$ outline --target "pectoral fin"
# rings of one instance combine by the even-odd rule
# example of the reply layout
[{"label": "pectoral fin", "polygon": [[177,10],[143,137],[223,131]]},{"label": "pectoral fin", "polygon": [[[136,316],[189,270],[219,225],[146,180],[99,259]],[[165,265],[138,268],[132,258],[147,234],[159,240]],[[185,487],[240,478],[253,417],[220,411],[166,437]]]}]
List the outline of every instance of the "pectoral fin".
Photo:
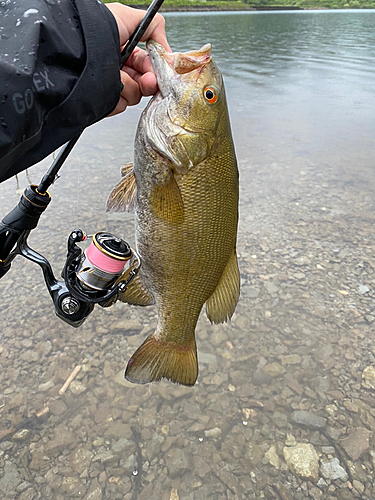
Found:
[{"label": "pectoral fin", "polygon": [[234,312],[239,298],[240,290],[240,279],[236,252],[235,249],[224,270],[220,280],[215,290],[206,302],[206,314],[209,320],[213,323],[222,323],[230,319]]},{"label": "pectoral fin", "polygon": [[107,201],[107,211],[112,211],[119,212],[130,211],[134,209],[136,198],[136,180],[132,163],[126,163],[121,169],[122,178],[110,194]]},{"label": "pectoral fin", "polygon": [[142,282],[138,274],[131,282],[128,286],[124,293],[120,295],[119,300],[123,302],[127,303],[131,305],[146,306],[154,304],[155,300],[152,294],[148,290]]},{"label": "pectoral fin", "polygon": [[152,209],[156,216],[168,222],[175,223],[182,223],[184,216],[184,211],[183,202],[180,190],[173,174],[171,174],[169,181],[164,184],[155,184],[152,189],[150,199]]}]

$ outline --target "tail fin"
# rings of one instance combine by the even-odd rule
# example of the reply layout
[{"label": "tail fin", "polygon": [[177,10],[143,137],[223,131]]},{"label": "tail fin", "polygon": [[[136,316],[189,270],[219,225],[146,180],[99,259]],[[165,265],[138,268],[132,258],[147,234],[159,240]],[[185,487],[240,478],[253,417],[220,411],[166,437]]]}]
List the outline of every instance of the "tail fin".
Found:
[{"label": "tail fin", "polygon": [[144,342],[133,355],[128,364],[125,373],[125,378],[131,382],[143,384],[154,381],[159,381],[164,378],[183,385],[192,386],[196,381],[198,373],[197,354],[195,340],[193,336],[192,342],[185,346],[182,346],[172,341],[166,341],[156,338],[155,334],[151,334]]}]

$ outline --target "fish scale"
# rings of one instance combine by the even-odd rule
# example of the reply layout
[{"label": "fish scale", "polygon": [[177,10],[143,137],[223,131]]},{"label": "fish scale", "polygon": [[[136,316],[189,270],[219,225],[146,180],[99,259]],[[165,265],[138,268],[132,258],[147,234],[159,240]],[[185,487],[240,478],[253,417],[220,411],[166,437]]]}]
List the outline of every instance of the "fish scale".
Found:
[{"label": "fish scale", "polygon": [[124,376],[132,382],[144,383],[164,378],[186,385],[194,385],[198,374],[195,328],[204,303],[209,320],[215,323],[225,322],[233,313],[239,297],[240,284],[236,253],[236,242],[238,219],[238,172],[222,77],[212,58],[209,44],[199,51],[173,54],[167,52],[152,40],[147,46],[159,86],[159,93],[151,100],[141,116],[136,135],[134,167],[115,188],[108,200],[109,207],[118,211],[127,207],[135,200],[137,250],[142,260],[141,271],[120,299],[130,304],[146,305],[155,302],[158,310],[158,322],[155,332],[147,338],[130,359]]}]

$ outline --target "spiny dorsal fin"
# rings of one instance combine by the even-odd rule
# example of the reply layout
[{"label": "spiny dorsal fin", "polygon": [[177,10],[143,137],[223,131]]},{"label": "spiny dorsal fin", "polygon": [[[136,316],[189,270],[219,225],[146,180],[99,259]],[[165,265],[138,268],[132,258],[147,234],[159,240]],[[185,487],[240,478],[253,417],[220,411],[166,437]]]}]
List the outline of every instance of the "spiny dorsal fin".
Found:
[{"label": "spiny dorsal fin", "polygon": [[198,375],[198,368],[196,347],[194,336],[192,336],[192,341],[187,346],[183,346],[171,341],[164,341],[156,337],[155,333],[148,337],[133,355],[128,364],[125,373],[125,378],[131,382],[143,384],[155,381],[159,381],[164,378],[180,384],[190,386],[194,385]]},{"label": "spiny dorsal fin", "polygon": [[173,174],[171,174],[169,182],[162,184],[155,184],[152,189],[150,197],[151,207],[156,216],[168,222],[175,223],[182,223],[184,216],[184,208],[180,190]]},{"label": "spiny dorsal fin", "polygon": [[128,286],[124,293],[120,295],[119,300],[128,304],[132,305],[145,306],[152,305],[156,302],[153,296],[148,290],[142,282],[138,274],[131,282]]},{"label": "spiny dorsal fin", "polygon": [[131,162],[129,162],[121,166],[120,170],[122,178],[132,173],[133,171],[133,163]]},{"label": "spiny dorsal fin", "polygon": [[136,198],[136,180],[132,163],[126,163],[121,169],[122,178],[112,191],[107,200],[107,211],[112,211],[119,212],[130,211],[134,209]]},{"label": "spiny dorsal fin", "polygon": [[223,323],[230,319],[234,312],[239,298],[240,290],[240,278],[236,253],[235,249],[224,270],[220,280],[215,290],[206,302],[206,314],[209,320],[213,323]]}]

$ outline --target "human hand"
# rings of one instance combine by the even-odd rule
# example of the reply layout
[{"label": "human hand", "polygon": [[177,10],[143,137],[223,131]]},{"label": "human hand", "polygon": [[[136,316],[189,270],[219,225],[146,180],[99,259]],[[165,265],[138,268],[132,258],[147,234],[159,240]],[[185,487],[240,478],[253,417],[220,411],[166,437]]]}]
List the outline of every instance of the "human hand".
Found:
[{"label": "human hand", "polygon": [[[120,74],[123,87],[118,104],[109,116],[113,116],[122,112],[129,106],[138,104],[143,96],[149,96],[155,94],[158,88],[156,78],[153,72],[150,59],[146,51],[136,47],[124,66],[120,69]],[[118,3],[104,4],[111,12],[116,20],[119,32],[121,49],[125,44],[131,35],[139,25],[145,14],[144,10],[135,9]],[[171,51],[167,41],[165,30],[165,20],[160,14],[156,14],[140,41],[145,41],[152,38],[169,51]]]}]

